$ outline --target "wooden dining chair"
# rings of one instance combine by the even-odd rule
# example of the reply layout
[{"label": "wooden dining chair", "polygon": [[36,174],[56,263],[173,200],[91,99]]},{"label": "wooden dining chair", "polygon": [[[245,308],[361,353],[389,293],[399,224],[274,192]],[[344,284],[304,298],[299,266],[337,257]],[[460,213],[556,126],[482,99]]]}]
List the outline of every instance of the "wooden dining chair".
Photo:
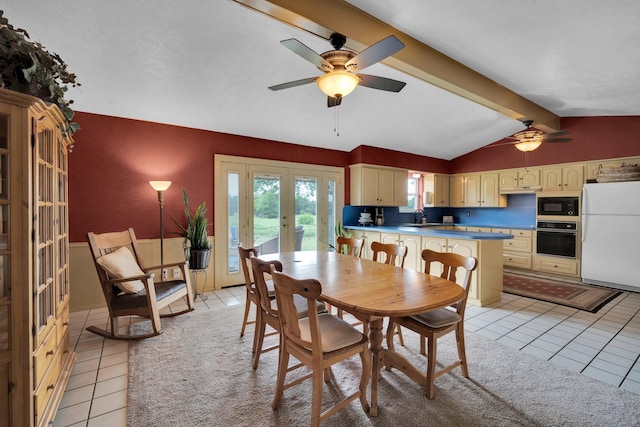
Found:
[{"label": "wooden dining chair", "polygon": [[336,252],[352,256],[361,257],[364,243],[364,240],[352,237],[348,237],[338,236],[336,239]]},{"label": "wooden dining chair", "polygon": [[[425,354],[425,338],[428,344],[426,377],[427,397],[432,400],[435,395],[434,382],[436,378],[460,366],[464,377],[468,378],[468,373],[464,337],[464,314],[471,281],[472,273],[477,267],[477,259],[473,257],[466,257],[453,253],[441,253],[426,249],[421,253],[425,263],[425,273],[430,274],[431,264],[435,262],[442,264],[442,273],[440,277],[461,284],[465,291],[463,298],[451,307],[443,308],[408,317],[392,318],[390,320],[386,338],[389,349],[393,352],[393,336],[389,332],[393,325],[401,325],[419,334],[421,339],[420,348],[421,353]],[[436,372],[436,357],[437,339],[455,330],[458,355],[458,359],[454,362]],[[464,273],[464,277],[461,282],[456,282],[456,274],[460,268]],[[392,366],[387,365],[385,369],[390,370]]]},{"label": "wooden dining chair", "polygon": [[[240,337],[243,337],[247,325],[256,324],[256,320],[249,320],[249,314],[252,304],[256,307],[256,319],[258,318],[260,308],[259,297],[256,290],[251,267],[250,258],[251,255],[258,257],[258,248],[247,248],[239,244],[238,248],[239,260],[244,276],[246,289],[245,308],[242,326],[241,328]],[[266,283],[267,289],[267,294],[270,299],[275,299],[275,294],[272,280],[268,280]]]},{"label": "wooden dining chair", "polygon": [[[187,262],[184,261],[145,268],[142,262],[134,230],[130,228],[123,231],[98,234],[91,232],[87,233],[89,246],[109,313],[110,330],[92,326],[86,327],[88,331],[110,339],[132,340],[152,337],[162,333],[160,317],[171,317],[186,313],[194,310],[194,299]],[[133,315],[147,318],[151,321],[152,331],[135,335],[119,333],[118,318]],[[174,267],[180,270],[182,276],[178,279],[156,282],[154,271],[159,272],[163,269],[171,271]],[[174,311],[161,311],[182,299],[187,304],[185,309]]]},{"label": "wooden dining chair", "polygon": [[[408,251],[408,247],[389,243],[386,244],[374,241],[371,245],[374,261],[383,262],[390,265],[396,265],[399,259],[399,267],[403,268]],[[397,325],[393,334],[397,334],[400,344],[404,347],[404,341],[400,325]],[[365,326],[365,333],[368,333],[368,328]]]},{"label": "wooden dining chair", "polygon": [[[279,344],[263,349],[264,337],[280,333],[281,328],[280,321],[280,316],[274,299],[269,296],[266,275],[271,275],[271,265],[278,271],[282,271],[282,264],[278,261],[266,261],[251,255],[250,259],[256,291],[259,303],[259,309],[257,314],[253,348],[253,368],[257,369],[261,354],[279,348]],[[297,309],[297,315],[300,317],[307,317],[308,315],[306,300],[298,297],[295,301]],[[316,305],[316,312],[326,312],[326,305],[319,301]],[[268,334],[266,332],[266,326],[270,326],[275,331]]]},{"label": "wooden dining chair", "polygon": [[[343,320],[329,313],[318,314],[314,309],[321,294],[322,288],[320,282],[314,279],[297,279],[280,272],[273,266],[271,272],[275,285],[277,306],[281,317],[281,347],[277,378],[277,385],[272,407],[277,410],[285,390],[308,379],[312,378],[311,415],[310,426],[319,426],[321,422],[337,412],[355,399],[359,399],[363,409],[368,413],[369,407],[366,397],[366,391],[370,375],[370,355],[367,336],[361,333]],[[328,383],[332,380],[331,366],[355,355],[360,355],[362,369],[358,390],[331,407],[322,411],[323,380]],[[290,355],[310,369],[311,373],[306,376],[285,384]],[[294,300],[296,296],[304,298],[306,302],[309,316],[305,318],[299,318]]]}]

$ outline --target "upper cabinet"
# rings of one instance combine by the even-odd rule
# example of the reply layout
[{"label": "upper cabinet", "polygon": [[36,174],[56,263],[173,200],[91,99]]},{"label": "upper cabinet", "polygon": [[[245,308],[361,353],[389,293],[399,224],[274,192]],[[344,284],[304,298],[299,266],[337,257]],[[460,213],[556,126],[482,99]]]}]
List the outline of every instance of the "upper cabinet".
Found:
[{"label": "upper cabinet", "polygon": [[453,175],[450,182],[450,206],[455,207],[506,207],[506,197],[499,194],[498,173],[486,173],[487,174]]},{"label": "upper cabinet", "polygon": [[428,207],[448,207],[450,198],[450,178],[448,175],[438,174],[426,174],[423,179],[424,184],[425,200],[424,205]]},{"label": "upper cabinet", "polygon": [[584,167],[581,163],[580,165],[555,166],[549,167],[544,167],[542,173],[542,190],[549,191],[581,191],[584,181]]},{"label": "upper cabinet", "polygon": [[499,174],[499,192],[517,190],[533,190],[540,189],[541,185],[541,168],[525,168],[523,169],[518,169],[502,171]]},{"label": "upper cabinet", "polygon": [[350,176],[351,204],[356,205],[379,206],[404,206],[407,202],[407,183],[408,171],[403,169],[389,168],[360,164],[350,166]]},{"label": "upper cabinet", "polygon": [[588,162],[586,166],[586,174],[585,181],[591,179],[597,179],[597,175],[601,168],[610,167],[616,167],[632,165],[636,165],[640,164],[640,157],[629,157],[631,158],[615,159],[611,159],[602,161],[598,161]]}]

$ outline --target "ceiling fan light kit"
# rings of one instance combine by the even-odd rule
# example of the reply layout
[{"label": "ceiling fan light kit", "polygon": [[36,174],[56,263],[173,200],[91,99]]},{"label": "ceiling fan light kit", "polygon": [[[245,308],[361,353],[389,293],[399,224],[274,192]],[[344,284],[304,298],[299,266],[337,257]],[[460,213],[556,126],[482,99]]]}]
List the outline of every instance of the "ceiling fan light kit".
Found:
[{"label": "ceiling fan light kit", "polygon": [[360,82],[359,76],[346,71],[335,71],[323,75],[318,78],[317,84],[321,91],[330,97],[339,98],[346,96],[352,92],[357,87]]},{"label": "ceiling fan light kit", "polygon": [[531,140],[527,140],[520,142],[516,143],[515,146],[518,150],[525,152],[529,152],[534,150],[538,148],[542,143],[542,139],[535,139]]}]

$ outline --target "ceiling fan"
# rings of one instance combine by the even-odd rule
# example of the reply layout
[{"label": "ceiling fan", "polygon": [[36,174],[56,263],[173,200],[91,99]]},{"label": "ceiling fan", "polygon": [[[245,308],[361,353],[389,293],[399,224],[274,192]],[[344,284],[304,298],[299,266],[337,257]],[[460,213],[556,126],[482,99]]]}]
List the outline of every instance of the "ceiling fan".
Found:
[{"label": "ceiling fan", "polygon": [[407,83],[387,78],[357,73],[359,71],[384,59],[404,48],[404,44],[396,37],[391,35],[381,40],[358,53],[342,48],[346,41],[346,37],[338,33],[332,33],[329,40],[334,49],[321,54],[317,53],[296,39],[289,39],[281,41],[283,45],[295,53],[313,64],[325,74],[317,76],[289,82],[269,87],[273,91],[281,90],[316,82],[321,90],[328,96],[327,105],[333,107],[340,105],[342,98],[352,92],[358,85],[393,92],[399,92]]},{"label": "ceiling fan", "polygon": [[527,128],[510,136],[506,139],[513,139],[516,141],[501,144],[491,145],[489,146],[514,145],[519,151],[528,152],[537,149],[543,142],[547,143],[565,143],[570,142],[573,138],[562,137],[570,132],[563,130],[546,134],[541,131],[531,127],[533,123],[533,120],[523,120],[522,122]]}]

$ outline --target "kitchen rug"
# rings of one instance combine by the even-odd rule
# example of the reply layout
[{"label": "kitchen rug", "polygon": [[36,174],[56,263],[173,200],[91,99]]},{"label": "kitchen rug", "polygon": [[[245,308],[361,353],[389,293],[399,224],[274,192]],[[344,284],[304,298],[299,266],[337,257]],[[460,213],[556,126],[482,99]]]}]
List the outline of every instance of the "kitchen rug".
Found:
[{"label": "kitchen rug", "polygon": [[503,291],[508,293],[554,303],[594,313],[621,293],[620,291],[608,288],[588,285],[580,283],[564,282],[524,275],[511,274],[505,272],[503,275]]}]

